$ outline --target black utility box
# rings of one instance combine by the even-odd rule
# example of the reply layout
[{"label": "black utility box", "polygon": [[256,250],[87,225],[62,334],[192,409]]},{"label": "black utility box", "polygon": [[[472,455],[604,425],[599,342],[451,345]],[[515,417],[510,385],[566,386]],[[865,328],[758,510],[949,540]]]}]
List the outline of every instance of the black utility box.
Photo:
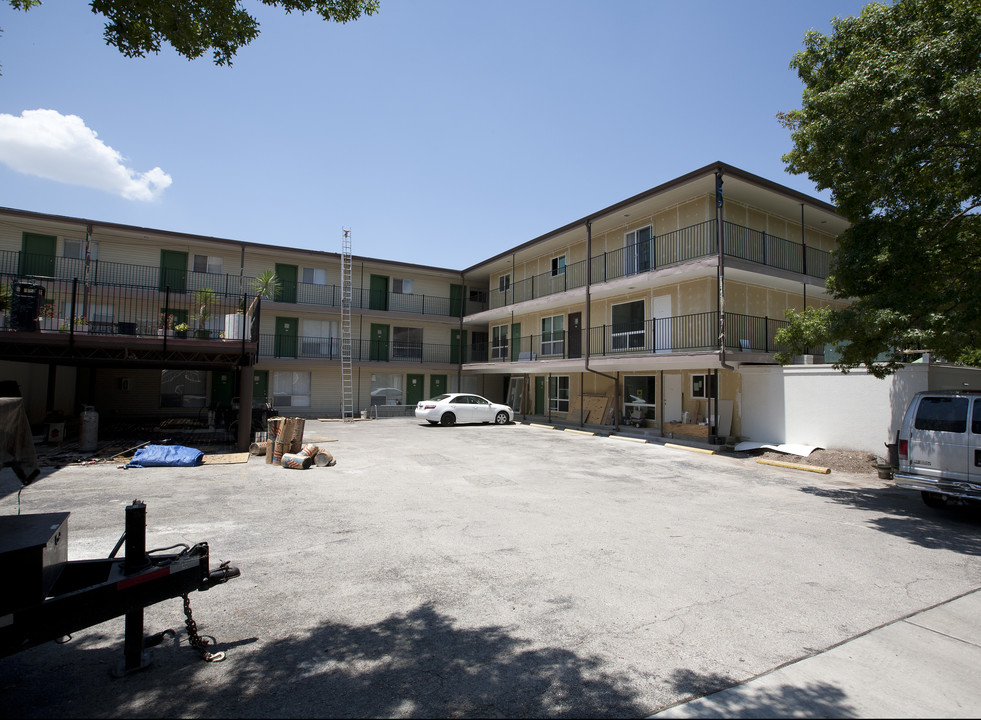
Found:
[{"label": "black utility box", "polygon": [[12,330],[33,331],[38,330],[38,319],[45,294],[45,290],[43,286],[30,283],[17,282],[13,284],[10,318]]},{"label": "black utility box", "polygon": [[3,580],[0,596],[0,616],[21,608],[39,604],[43,602],[67,562],[68,529],[67,522],[70,512],[0,516],[0,576]]}]

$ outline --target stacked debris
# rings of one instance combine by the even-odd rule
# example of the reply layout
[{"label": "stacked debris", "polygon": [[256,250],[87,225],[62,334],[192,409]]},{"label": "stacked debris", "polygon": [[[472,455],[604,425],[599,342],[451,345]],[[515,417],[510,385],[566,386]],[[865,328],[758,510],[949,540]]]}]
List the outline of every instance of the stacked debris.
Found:
[{"label": "stacked debris", "polygon": [[250,454],[264,456],[267,464],[276,465],[289,469],[307,469],[314,465],[321,467],[331,467],[337,463],[332,454],[314,444],[302,444],[305,419],[298,417],[270,417],[267,422],[267,431],[265,439],[258,439],[250,445]]}]

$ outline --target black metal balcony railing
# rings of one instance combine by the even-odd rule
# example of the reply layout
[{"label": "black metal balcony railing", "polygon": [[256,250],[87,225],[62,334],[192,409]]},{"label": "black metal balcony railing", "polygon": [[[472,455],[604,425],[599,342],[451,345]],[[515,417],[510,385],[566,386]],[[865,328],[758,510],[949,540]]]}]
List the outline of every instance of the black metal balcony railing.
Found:
[{"label": "black metal balcony railing", "polygon": [[[458,363],[459,349],[447,344],[413,343],[362,339],[352,341],[352,361],[428,363]],[[258,353],[260,357],[287,359],[341,359],[341,340],[337,337],[313,337],[288,334],[264,334],[259,334],[259,346]]]},{"label": "black metal balcony railing", "polygon": [[[716,221],[710,220],[592,257],[590,271],[593,285],[717,254]],[[723,242],[726,256],[750,261],[766,266],[823,278],[828,277],[831,253],[725,221]],[[504,290],[495,289],[490,292],[490,308],[497,308],[581,287],[586,284],[585,261],[568,267],[561,283],[548,273],[517,281]]]},{"label": "black metal balcony railing", "polygon": [[245,296],[226,295],[203,289],[191,294],[171,292],[169,288],[162,290],[103,284],[87,285],[76,279],[23,280],[18,274],[8,275],[0,273],[0,282],[9,285],[11,292],[9,329],[21,331],[110,334],[150,337],[191,337],[234,340],[254,337],[258,326],[258,309],[252,320],[251,327],[246,328],[245,314],[241,310],[249,299]]},{"label": "black metal balcony railing", "polygon": [[[512,362],[578,358],[584,356],[584,340],[588,337],[590,356],[599,357],[632,354],[713,351],[719,350],[719,315],[716,311],[654,319],[640,323],[620,325],[605,325],[591,328],[588,333],[563,331],[534,335],[525,335],[495,344],[480,343],[466,348],[466,363]],[[726,313],[724,325],[726,350],[771,353],[783,349],[774,342],[774,335],[778,329],[786,325],[786,321],[769,318]]]},{"label": "black metal balcony railing", "polygon": [[[192,293],[206,288],[220,295],[239,297],[242,293],[251,294],[255,279],[249,276],[195,272],[98,260],[90,261],[87,270],[84,259],[28,254],[17,251],[0,251],[0,275],[48,280],[77,280],[86,285],[164,290],[168,286],[173,294]],[[464,303],[440,296],[405,294],[390,292],[380,293],[356,287],[352,293],[352,308],[380,310],[457,317],[461,312],[472,313],[486,309],[483,303],[468,298]],[[275,301],[337,308],[341,307],[342,291],[340,285],[301,283],[283,283]]]}]

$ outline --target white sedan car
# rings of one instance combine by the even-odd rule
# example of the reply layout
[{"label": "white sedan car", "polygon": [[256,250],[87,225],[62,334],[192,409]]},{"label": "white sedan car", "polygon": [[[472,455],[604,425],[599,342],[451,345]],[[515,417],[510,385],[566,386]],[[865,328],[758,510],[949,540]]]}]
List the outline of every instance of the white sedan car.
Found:
[{"label": "white sedan car", "polygon": [[480,396],[466,393],[451,393],[437,396],[429,400],[422,401],[417,404],[415,411],[416,418],[425,420],[434,425],[439,424],[451,426],[458,422],[464,423],[473,422],[507,424],[513,421],[514,413],[509,406],[492,402]]}]

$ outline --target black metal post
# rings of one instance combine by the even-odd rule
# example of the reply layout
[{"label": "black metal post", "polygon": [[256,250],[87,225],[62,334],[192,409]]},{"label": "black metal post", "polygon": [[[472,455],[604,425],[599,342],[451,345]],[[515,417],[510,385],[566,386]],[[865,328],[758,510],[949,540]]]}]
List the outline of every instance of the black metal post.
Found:
[{"label": "black metal post", "polygon": [[[146,505],[137,499],[125,509],[125,557],[123,565],[123,572],[128,574],[142,570],[150,563],[146,553]],[[141,607],[125,613],[124,662],[117,674],[122,675],[144,668],[149,664],[148,659],[144,657],[144,611]]]}]

